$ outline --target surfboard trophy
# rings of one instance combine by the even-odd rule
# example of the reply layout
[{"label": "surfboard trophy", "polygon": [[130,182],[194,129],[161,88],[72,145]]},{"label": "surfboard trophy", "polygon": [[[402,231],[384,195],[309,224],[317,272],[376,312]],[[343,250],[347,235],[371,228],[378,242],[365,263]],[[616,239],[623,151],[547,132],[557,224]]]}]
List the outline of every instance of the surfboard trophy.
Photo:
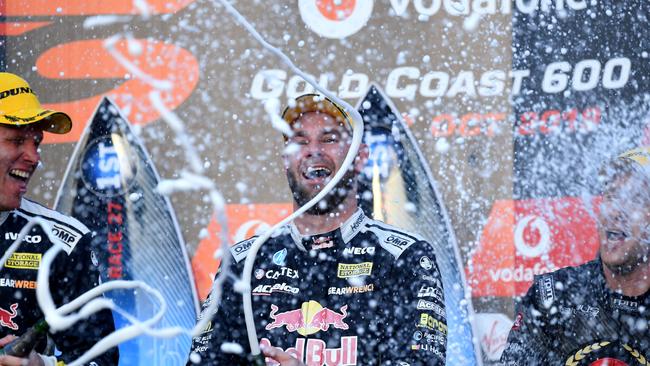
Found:
[{"label": "surfboard trophy", "polygon": [[366,213],[376,219],[418,234],[427,239],[434,247],[435,254],[442,277],[445,298],[448,332],[446,360],[448,365],[481,365],[478,345],[473,342],[473,325],[470,319],[472,312],[470,296],[465,293],[466,286],[462,264],[455,237],[443,203],[428,165],[409,129],[388,97],[384,95],[377,85],[372,84],[364,98],[359,101],[357,108],[364,120],[366,127],[363,140],[369,147],[369,158],[363,173],[359,177],[361,205]]},{"label": "surfboard trophy", "polygon": [[[194,281],[185,247],[172,206],[167,198],[154,190],[160,179],[146,149],[133,132],[126,118],[110,99],[103,98],[80,138],[70,161],[55,203],[56,209],[77,218],[96,233],[92,243],[102,283],[113,280],[141,280],[161,292],[169,308],[156,327],[180,326],[189,330],[194,326],[199,306]],[[185,334],[170,338],[160,338],[143,335],[119,345],[120,365],[179,365],[185,363],[191,344],[191,337]],[[143,291],[119,290],[104,294],[138,320],[150,319],[159,309],[159,303]],[[116,330],[130,323],[123,316],[114,312]]]}]

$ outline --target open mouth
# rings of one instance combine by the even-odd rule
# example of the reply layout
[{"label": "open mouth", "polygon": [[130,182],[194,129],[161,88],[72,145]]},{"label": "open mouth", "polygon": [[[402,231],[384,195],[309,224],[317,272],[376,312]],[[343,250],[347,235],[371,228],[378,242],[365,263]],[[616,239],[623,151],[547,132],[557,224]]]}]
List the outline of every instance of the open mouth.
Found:
[{"label": "open mouth", "polygon": [[23,170],[15,169],[13,169],[9,171],[9,175],[13,178],[25,182],[30,178],[31,173],[28,172]]},{"label": "open mouth", "polygon": [[332,173],[333,172],[329,169],[325,167],[319,166],[311,167],[311,166],[307,168],[307,169],[303,174],[303,176],[307,179],[320,179],[329,177]]}]

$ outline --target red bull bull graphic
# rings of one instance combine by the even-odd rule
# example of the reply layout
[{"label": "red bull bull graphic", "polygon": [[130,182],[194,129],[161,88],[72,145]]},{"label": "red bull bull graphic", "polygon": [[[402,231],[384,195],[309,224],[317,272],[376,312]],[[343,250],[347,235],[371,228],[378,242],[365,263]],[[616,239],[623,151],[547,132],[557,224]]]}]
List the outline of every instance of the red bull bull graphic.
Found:
[{"label": "red bull bull graphic", "polygon": [[[357,336],[341,337],[341,348],[326,348],[326,344],[323,340],[298,338],[295,343],[295,347],[291,347],[285,350],[279,347],[275,348],[282,350],[298,360],[304,362],[306,366],[321,366],[325,365],[329,366],[340,365],[357,365]],[[263,338],[260,342],[260,346],[273,347],[268,338]],[[266,365],[278,365],[279,363],[269,358],[266,358]]]},{"label": "red bull bull graphic", "polygon": [[285,326],[289,332],[297,332],[304,336],[310,335],[322,331],[327,331],[332,326],[337,329],[346,330],[350,327],[343,321],[347,316],[347,305],[342,306],[339,313],[328,308],[324,308],[318,302],[311,300],[302,304],[301,308],[280,313],[276,312],[280,309],[272,303],[269,317],[274,320],[268,324],[265,329],[269,330]]},{"label": "red bull bull graphic", "polygon": [[9,328],[13,330],[18,330],[19,326],[11,319],[16,318],[17,314],[18,303],[15,303],[10,306],[10,311],[0,308],[0,325]]}]

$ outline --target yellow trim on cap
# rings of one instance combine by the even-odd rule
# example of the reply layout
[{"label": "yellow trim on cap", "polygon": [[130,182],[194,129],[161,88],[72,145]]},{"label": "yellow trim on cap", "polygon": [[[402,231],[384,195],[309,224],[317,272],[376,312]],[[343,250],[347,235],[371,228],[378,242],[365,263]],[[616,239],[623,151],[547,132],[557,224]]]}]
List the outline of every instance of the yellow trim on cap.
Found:
[{"label": "yellow trim on cap", "polygon": [[0,72],[0,87],[4,88],[0,92],[0,124],[17,127],[38,123],[43,125],[43,130],[50,133],[64,134],[70,131],[72,127],[72,122],[69,116],[65,113],[42,108],[37,96],[26,81],[20,77],[12,73]]},{"label": "yellow trim on cap", "polygon": [[617,156],[617,159],[621,160],[628,161],[635,163],[641,167],[646,168],[650,165],[650,147],[640,147],[625,152]]},{"label": "yellow trim on cap", "polygon": [[282,114],[282,118],[290,125],[296,121],[303,114],[311,112],[320,112],[328,114],[340,122],[347,123],[348,127],[352,128],[353,124],[352,120],[342,107],[341,107],[330,99],[319,94],[310,93],[299,96],[295,100],[295,106],[285,108]]}]

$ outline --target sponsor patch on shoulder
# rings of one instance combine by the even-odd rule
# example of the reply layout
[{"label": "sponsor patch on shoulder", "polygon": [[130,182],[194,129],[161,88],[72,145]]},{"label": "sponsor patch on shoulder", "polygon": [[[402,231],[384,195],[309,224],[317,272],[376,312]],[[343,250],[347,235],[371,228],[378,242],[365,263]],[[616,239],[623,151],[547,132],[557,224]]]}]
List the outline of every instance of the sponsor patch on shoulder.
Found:
[{"label": "sponsor patch on shoulder", "polygon": [[83,236],[81,234],[65,226],[57,224],[53,224],[52,227],[52,231],[51,233],[59,242],[68,253],[73,249]]},{"label": "sponsor patch on shoulder", "polygon": [[555,281],[551,275],[546,275],[539,278],[538,282],[540,298],[541,302],[544,306],[548,308],[555,299]]},{"label": "sponsor patch on shoulder", "polygon": [[381,247],[391,253],[395,258],[399,258],[402,253],[413,244],[417,242],[416,238],[407,234],[403,233],[377,225],[371,226],[372,231],[377,237]]},{"label": "sponsor patch on shoulder", "polygon": [[246,257],[248,251],[251,247],[256,238],[257,237],[253,237],[253,238],[243,241],[230,247],[230,250],[237,264],[239,262]]}]

